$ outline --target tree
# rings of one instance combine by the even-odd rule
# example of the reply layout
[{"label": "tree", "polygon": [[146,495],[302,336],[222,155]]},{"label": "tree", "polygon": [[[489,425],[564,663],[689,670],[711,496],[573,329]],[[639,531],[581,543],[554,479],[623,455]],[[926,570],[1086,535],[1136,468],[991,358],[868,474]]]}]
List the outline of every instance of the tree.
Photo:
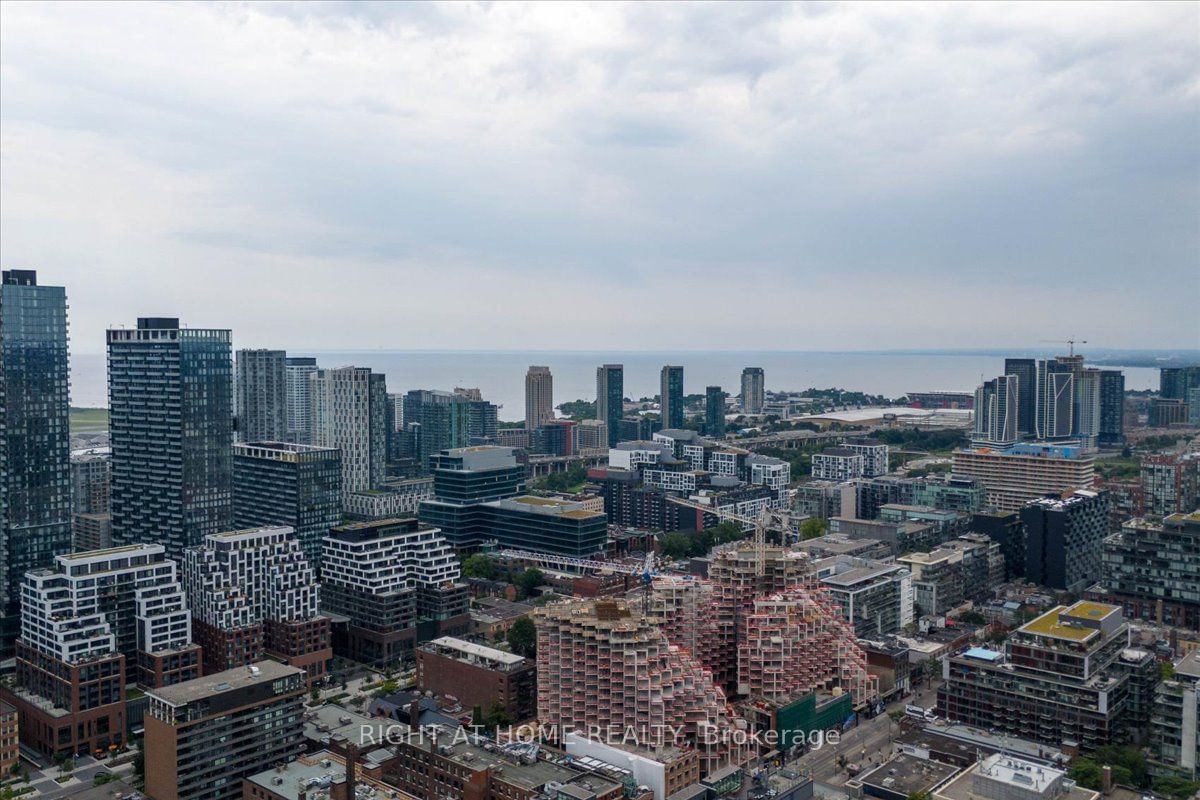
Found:
[{"label": "tree", "polygon": [[660,539],[660,547],[662,555],[667,559],[674,560],[690,555],[693,543],[691,538],[681,532],[675,531],[664,534]]},{"label": "tree", "polygon": [[907,800],[930,800],[931,796],[928,791],[916,791],[908,793]]},{"label": "tree", "polygon": [[573,462],[566,471],[550,473],[537,483],[535,488],[542,490],[556,492],[566,492],[571,491],[587,480],[587,470],[582,462]]},{"label": "tree", "polygon": [[491,558],[487,555],[483,553],[477,553],[468,557],[461,565],[462,572],[466,577],[490,580],[494,577],[495,571],[495,566]]},{"label": "tree", "polygon": [[723,544],[742,540],[746,538],[746,533],[741,525],[731,521],[727,520],[721,522],[712,529],[712,535],[713,539],[716,544]]},{"label": "tree", "polygon": [[313,686],[310,691],[310,705],[316,705],[320,700],[320,692],[317,686]]},{"label": "tree", "polygon": [[827,528],[827,521],[816,517],[811,517],[800,524],[799,531],[802,540],[810,540],[824,535]]},{"label": "tree", "polygon": [[987,623],[986,617],[981,612],[974,610],[969,610],[959,615],[959,621],[970,624],[982,625]]},{"label": "tree", "polygon": [[1200,794],[1200,781],[1193,781],[1177,776],[1170,776],[1154,779],[1153,788],[1156,793],[1181,800],[1187,800]]},{"label": "tree", "polygon": [[580,399],[563,403],[557,406],[564,416],[575,421],[581,421],[587,419],[594,419],[596,416],[596,408],[594,402]]},{"label": "tree", "polygon": [[485,720],[485,725],[492,730],[511,724],[513,720],[499,701],[494,701],[490,707]]},{"label": "tree", "polygon": [[1103,778],[1101,766],[1089,758],[1079,758],[1070,766],[1069,777],[1080,785],[1093,790],[1101,790]]},{"label": "tree", "polygon": [[523,598],[531,597],[537,588],[546,583],[543,573],[539,570],[535,568],[529,568],[518,575],[514,582],[520,591]]},{"label": "tree", "polygon": [[136,743],[137,748],[133,763],[133,769],[138,785],[144,783],[145,771],[145,762],[144,741],[139,739]]},{"label": "tree", "polygon": [[1111,765],[1114,783],[1141,788],[1150,787],[1150,778],[1144,754],[1136,747],[1120,747],[1112,745],[1107,745],[1098,749],[1093,756],[1097,763]]},{"label": "tree", "polygon": [[530,617],[519,617],[507,631],[507,642],[514,653],[530,658],[536,656],[536,628]]}]

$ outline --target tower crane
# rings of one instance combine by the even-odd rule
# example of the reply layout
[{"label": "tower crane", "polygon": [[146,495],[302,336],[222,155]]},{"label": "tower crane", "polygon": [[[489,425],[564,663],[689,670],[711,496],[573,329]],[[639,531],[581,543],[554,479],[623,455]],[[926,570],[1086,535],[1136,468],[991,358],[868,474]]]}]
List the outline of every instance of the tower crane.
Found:
[{"label": "tower crane", "polygon": [[673,503],[716,515],[721,519],[736,522],[753,531],[753,544],[755,552],[756,574],[763,575],[765,567],[766,532],[770,530],[779,532],[781,544],[786,547],[789,543],[788,539],[793,530],[791,513],[787,510],[773,509],[765,504],[756,518],[746,517],[719,507],[715,507],[680,498],[672,498]]},{"label": "tower crane", "polygon": [[636,564],[587,559],[515,549],[503,549],[494,554],[500,558],[519,560],[549,569],[556,570],[587,572],[606,572],[627,575],[641,578],[643,590],[643,611],[646,611],[649,603],[649,591],[654,579],[659,573],[658,557],[652,550],[648,552],[640,565]]},{"label": "tower crane", "polygon": [[1058,344],[1065,343],[1069,344],[1069,356],[1074,357],[1074,346],[1077,344],[1088,344],[1087,340],[1073,338],[1069,338],[1064,340],[1039,340],[1044,343],[1054,343]]}]

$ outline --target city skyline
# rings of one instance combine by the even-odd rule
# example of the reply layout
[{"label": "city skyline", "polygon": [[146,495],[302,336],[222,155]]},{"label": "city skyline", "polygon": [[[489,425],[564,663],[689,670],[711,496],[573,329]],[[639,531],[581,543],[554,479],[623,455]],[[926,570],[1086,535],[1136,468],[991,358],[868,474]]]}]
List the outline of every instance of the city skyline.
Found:
[{"label": "city skyline", "polygon": [[0,796],[70,800],[814,800],[1200,800],[1200,113],[1200,2],[665,2],[380,0],[0,3]]},{"label": "city skyline", "polygon": [[[703,311],[705,326],[659,330],[656,348],[752,348],[766,341],[813,349],[1014,345],[1078,334],[1103,347],[1180,347],[1200,340],[1192,308],[1199,289],[1200,160],[1192,143],[1197,115],[1196,5],[1011,5],[999,16],[989,6],[241,6],[87,7],[9,4],[3,8],[3,264],[39,270],[74,288],[73,333],[79,352],[98,350],[101,332],[117,321],[164,313],[239,332],[238,347],[525,348],[543,343],[548,329],[563,348],[641,349],[646,341],[613,313],[667,296]],[[711,290],[734,276],[754,293],[731,303]],[[333,306],[355,309],[332,330],[312,324]],[[431,302],[448,285],[472,286],[451,304]],[[844,324],[850,308],[884,310]],[[756,325],[742,322],[751,296]]]}]

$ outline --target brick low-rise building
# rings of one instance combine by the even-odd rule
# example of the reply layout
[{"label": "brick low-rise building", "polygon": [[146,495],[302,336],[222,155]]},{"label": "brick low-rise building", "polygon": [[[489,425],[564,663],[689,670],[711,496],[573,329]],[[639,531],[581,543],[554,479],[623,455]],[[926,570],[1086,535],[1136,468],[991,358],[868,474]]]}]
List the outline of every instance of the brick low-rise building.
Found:
[{"label": "brick low-rise building", "polygon": [[546,797],[574,800],[619,800],[626,795],[620,775],[598,762],[593,767],[582,764],[566,765],[540,759],[519,747],[487,747],[488,739],[464,737],[454,730],[439,726],[428,726],[401,738],[398,747],[399,755],[385,781],[418,800],[439,800],[450,797],[466,800],[535,800]]},{"label": "brick low-rise building", "polygon": [[494,707],[499,707],[514,721],[523,721],[536,715],[536,668],[534,662],[519,655],[452,637],[440,637],[418,647],[416,653],[417,688],[437,694],[455,696],[465,708],[479,708],[485,716]]}]

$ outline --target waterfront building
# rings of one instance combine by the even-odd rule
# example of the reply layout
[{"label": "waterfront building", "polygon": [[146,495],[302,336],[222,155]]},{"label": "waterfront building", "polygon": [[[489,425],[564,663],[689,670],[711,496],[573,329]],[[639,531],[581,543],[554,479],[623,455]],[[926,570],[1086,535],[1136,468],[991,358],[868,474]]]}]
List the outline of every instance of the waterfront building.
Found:
[{"label": "waterfront building", "polygon": [[1037,363],[1035,359],[1025,358],[1006,358],[1003,376],[1014,376],[1017,380],[1016,386],[1017,400],[1017,433],[1022,439],[1036,435],[1036,418],[1035,409],[1037,401]]},{"label": "waterfront building", "polygon": [[548,366],[530,366],[525,377],[525,430],[530,432],[555,419],[553,399],[553,378]]},{"label": "waterfront building", "polygon": [[1019,417],[1020,399],[1019,378],[1015,375],[1004,375],[985,382],[976,391],[975,404],[975,423],[972,440],[977,446],[1004,447],[1017,443],[1019,437]]},{"label": "waterfront building", "polygon": [[1187,401],[1182,399],[1155,398],[1150,398],[1148,413],[1148,427],[1168,427],[1187,424],[1188,418],[1188,408]]},{"label": "waterfront building", "polygon": [[1160,368],[1160,385],[1159,396],[1164,399],[1187,400],[1188,392],[1191,388],[1200,388],[1200,365],[1193,365],[1184,367],[1168,367]]},{"label": "waterfront building", "polygon": [[1041,360],[1037,361],[1036,388],[1035,433],[1040,440],[1069,439],[1075,429],[1075,373],[1082,368],[1082,356],[1077,359],[1071,358]]},{"label": "waterfront building", "polygon": [[660,418],[664,428],[681,428],[684,420],[684,391],[683,366],[664,366],[661,371],[660,380]]},{"label": "waterfront building", "polygon": [[742,370],[741,381],[741,403],[744,414],[755,414],[762,413],[765,402],[765,377],[763,367],[747,367]]},{"label": "waterfront building", "polygon": [[580,420],[574,429],[575,441],[575,451],[607,449],[609,438],[607,423],[596,419]]},{"label": "waterfront building", "polygon": [[615,446],[620,438],[624,407],[623,365],[617,364],[606,364],[597,368],[597,378],[596,419],[606,423],[609,435],[608,446]]},{"label": "waterfront building", "polygon": [[1098,444],[1104,447],[1121,447],[1125,440],[1125,378],[1122,372],[1115,370],[1100,370],[1100,419],[1098,437]]}]

